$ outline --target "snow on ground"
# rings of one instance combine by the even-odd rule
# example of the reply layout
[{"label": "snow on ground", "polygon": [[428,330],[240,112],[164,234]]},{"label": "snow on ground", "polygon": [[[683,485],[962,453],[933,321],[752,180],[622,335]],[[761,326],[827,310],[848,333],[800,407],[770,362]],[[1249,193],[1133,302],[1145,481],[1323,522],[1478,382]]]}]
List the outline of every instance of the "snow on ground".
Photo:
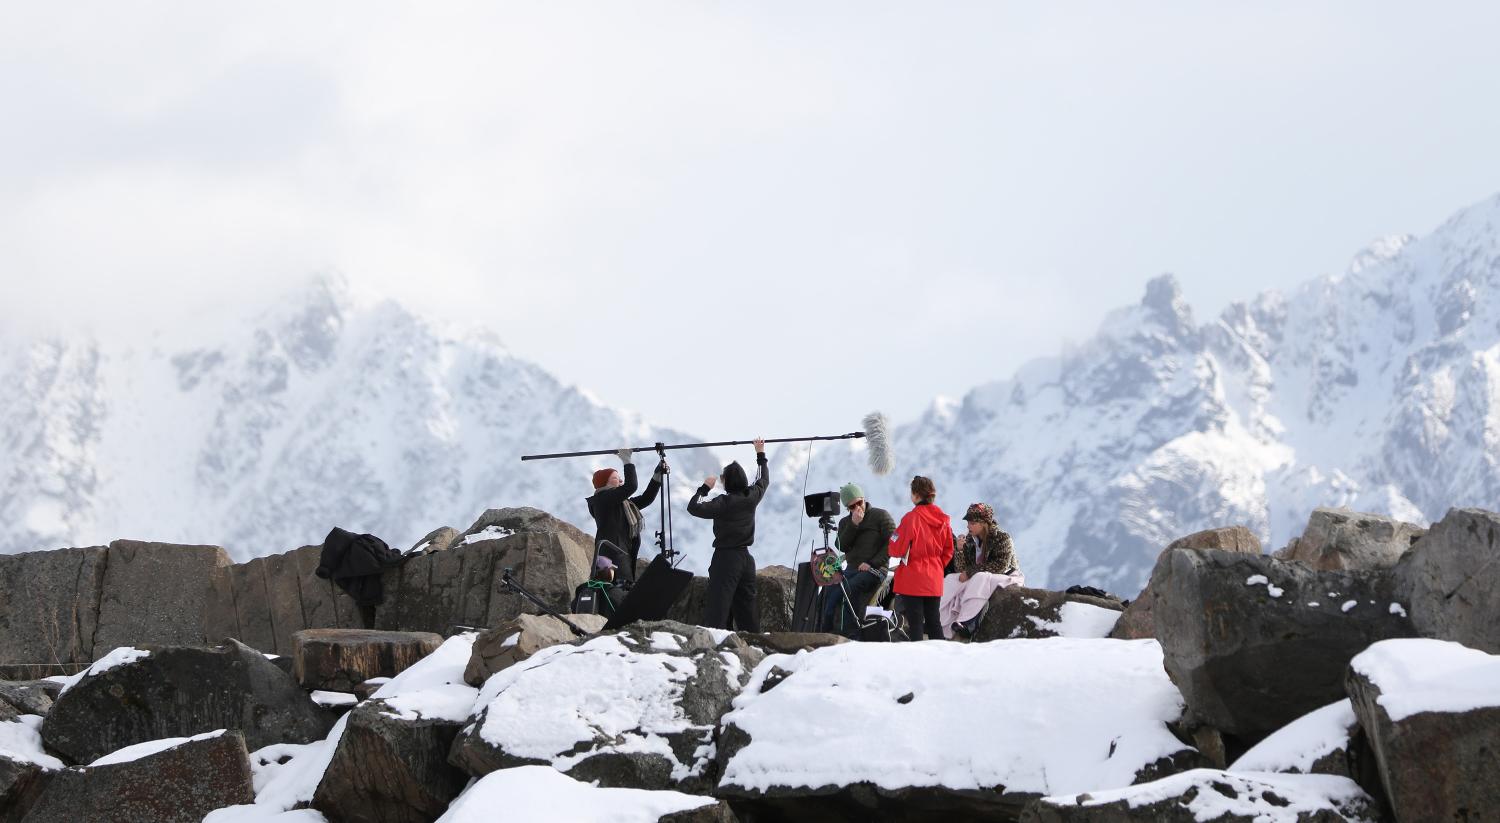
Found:
[{"label": "snow on ground", "polygon": [[464,682],[464,671],[471,656],[476,633],[464,633],[448,639],[436,650],[390,680],[371,695],[372,699],[383,699],[387,713],[408,721],[424,718],[460,721],[467,719],[479,690]]},{"label": "snow on ground", "polygon": [[1478,708],[1500,706],[1500,656],[1469,648],[1455,642],[1416,638],[1380,640],[1352,659],[1350,666],[1377,686],[1382,694],[1378,701],[1394,722],[1421,712],[1463,712]]},{"label": "snow on ground", "polygon": [[292,811],[294,806],[311,802],[317,786],[331,761],[348,721],[346,714],[335,725],[326,739],[308,744],[277,744],[260,749],[250,755],[256,801],[253,805],[230,806],[210,813],[202,823],[321,823],[324,819],[321,814],[307,810]]},{"label": "snow on ground", "polygon": [[[1330,809],[1349,821],[1376,820],[1349,815],[1355,810],[1375,807],[1367,794],[1350,778],[1331,775],[1297,775],[1262,773],[1232,773],[1210,769],[1196,769],[1148,783],[1106,791],[1091,791],[1080,805],[1078,795],[1048,797],[1045,802],[1067,806],[1095,806],[1125,800],[1131,809],[1174,798],[1184,798],[1183,805],[1201,821],[1233,818],[1260,821],[1294,821]],[[1184,797],[1193,791],[1191,799]]]},{"label": "snow on ground", "polygon": [[333,708],[342,707],[351,707],[358,703],[358,697],[352,693],[321,690],[313,690],[310,694],[310,698],[320,706]]},{"label": "snow on ground", "polygon": [[61,684],[60,693],[64,693],[86,677],[98,675],[115,667],[149,657],[150,651],[129,647],[121,647],[113,650],[93,663],[90,667],[80,673],[68,676],[55,676],[47,679]]},{"label": "snow on ground", "polygon": [[89,768],[131,762],[192,742],[215,738],[225,734],[224,728],[190,737],[178,737],[153,740],[127,746],[99,758],[88,764]]},{"label": "snow on ground", "polygon": [[1059,608],[1059,620],[1055,622],[1045,620],[1035,615],[1027,618],[1040,629],[1053,631],[1059,637],[1084,639],[1089,638],[1106,638],[1123,613],[1086,603],[1068,601]]},{"label": "snow on ground", "polygon": [[[749,733],[750,743],[730,758],[720,784],[764,791],[774,787],[824,787],[866,782],[888,789],[939,785],[959,789],[1005,788],[1010,791],[1051,794],[1128,786],[1142,767],[1187,748],[1165,726],[1182,714],[1182,698],[1163,670],[1161,648],[1155,640],[1048,639],[1005,640],[982,643],[843,644],[794,655],[773,655],[763,660],[723,721]],[[768,691],[759,690],[774,668],[792,673]]]},{"label": "snow on ground", "polygon": [[1348,745],[1351,730],[1357,722],[1350,700],[1345,699],[1303,715],[1275,732],[1250,749],[1228,768],[1233,772],[1267,772],[1310,773],[1312,765],[1321,758]]},{"label": "snow on ground", "polygon": [[16,720],[0,722],[0,756],[22,762],[33,763],[47,770],[62,769],[65,764],[55,757],[46,753],[41,740],[40,733],[43,717],[36,715],[21,715]]},{"label": "snow on ground", "polygon": [[495,524],[491,524],[477,532],[466,536],[462,539],[464,544],[474,543],[486,540],[497,540],[512,536],[517,532],[513,529]]},{"label": "snow on ground", "polygon": [[[693,659],[633,648],[616,635],[597,636],[579,646],[564,645],[545,648],[525,661],[502,671],[488,679],[473,706],[473,715],[485,711],[479,736],[514,756],[549,761],[559,770],[566,770],[585,759],[601,753],[641,752],[659,754],[674,763],[674,778],[681,779],[697,773],[705,764],[699,757],[684,765],[662,736],[697,728],[679,706],[686,682],[699,672]],[[568,700],[557,700],[556,695],[569,695]]]},{"label": "snow on ground", "polygon": [[636,789],[602,788],[576,780],[545,766],[526,766],[492,772],[475,783],[451,804],[438,823],[489,823],[501,817],[509,823],[548,823],[564,819],[572,823],[653,823],[664,816],[715,803],[715,799],[670,791],[649,791]]}]

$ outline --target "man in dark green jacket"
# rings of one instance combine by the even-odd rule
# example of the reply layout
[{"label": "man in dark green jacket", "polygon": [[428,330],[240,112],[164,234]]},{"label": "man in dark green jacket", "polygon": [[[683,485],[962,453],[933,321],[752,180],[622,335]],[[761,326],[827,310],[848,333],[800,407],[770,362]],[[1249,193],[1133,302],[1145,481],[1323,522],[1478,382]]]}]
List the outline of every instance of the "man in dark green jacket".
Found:
[{"label": "man in dark green jacket", "polygon": [[857,639],[867,601],[884,578],[889,558],[889,543],[896,526],[894,519],[886,510],[869,506],[860,487],[851,482],[840,488],[840,499],[849,513],[838,522],[837,547],[843,552],[845,563],[843,591],[830,587],[824,592],[823,630]]}]

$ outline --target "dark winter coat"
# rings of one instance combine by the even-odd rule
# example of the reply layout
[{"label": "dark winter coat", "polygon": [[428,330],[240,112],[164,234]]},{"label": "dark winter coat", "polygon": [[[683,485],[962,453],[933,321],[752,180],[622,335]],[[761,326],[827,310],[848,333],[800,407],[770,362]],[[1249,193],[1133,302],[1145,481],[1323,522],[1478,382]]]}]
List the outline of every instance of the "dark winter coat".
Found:
[{"label": "dark winter coat", "polygon": [[701,500],[710,490],[706,485],[700,486],[688,503],[687,510],[693,516],[713,521],[714,548],[746,548],[754,544],[755,510],[763,497],[769,482],[766,455],[762,453],[757,455],[757,478],[753,484],[749,483],[742,468],[736,461],[725,468],[723,478],[725,493],[710,500]]},{"label": "dark winter coat", "polygon": [[941,597],[943,590],[944,569],[953,556],[955,544],[950,518],[936,504],[919,504],[902,518],[890,540],[888,554],[892,557],[905,557],[905,562],[895,570],[893,590],[899,595],[930,597]]},{"label": "dark winter coat", "polygon": [[885,568],[889,559],[888,549],[891,537],[897,526],[891,514],[883,509],[868,506],[860,524],[855,525],[850,515],[846,515],[837,524],[837,546],[844,554],[846,566],[850,571],[857,570],[861,563],[867,563],[873,568]]},{"label": "dark winter coat", "polygon": [[621,581],[634,579],[635,566],[641,544],[640,531],[632,535],[625,508],[627,500],[639,509],[645,509],[655,501],[661,485],[655,474],[641,494],[631,498],[638,485],[636,467],[632,462],[624,465],[622,484],[615,488],[601,488],[587,499],[588,510],[596,522],[595,547],[607,540],[626,553],[625,557],[611,558],[620,568],[616,572]]},{"label": "dark winter coat", "polygon": [[962,543],[954,558],[955,571],[963,574],[971,575],[981,572],[1000,574],[1014,574],[1019,569],[1010,534],[992,526],[984,538],[982,555],[976,554],[976,545],[979,541],[971,535],[965,536]]},{"label": "dark winter coat", "polygon": [[370,534],[357,534],[335,527],[326,536],[315,573],[319,578],[330,579],[353,598],[359,606],[376,606],[383,602],[382,572],[388,567],[399,564],[403,555],[389,547],[384,541]]}]

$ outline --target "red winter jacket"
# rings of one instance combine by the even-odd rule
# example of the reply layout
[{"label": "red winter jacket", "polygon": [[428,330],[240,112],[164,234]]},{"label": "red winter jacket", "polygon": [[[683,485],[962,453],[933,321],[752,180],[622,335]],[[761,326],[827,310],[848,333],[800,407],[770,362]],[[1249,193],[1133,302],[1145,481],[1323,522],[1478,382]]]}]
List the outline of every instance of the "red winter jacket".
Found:
[{"label": "red winter jacket", "polygon": [[888,554],[892,557],[905,557],[905,562],[895,571],[894,590],[897,594],[913,596],[941,596],[943,592],[944,570],[954,553],[954,539],[950,519],[936,504],[920,504],[904,516],[891,538]]}]

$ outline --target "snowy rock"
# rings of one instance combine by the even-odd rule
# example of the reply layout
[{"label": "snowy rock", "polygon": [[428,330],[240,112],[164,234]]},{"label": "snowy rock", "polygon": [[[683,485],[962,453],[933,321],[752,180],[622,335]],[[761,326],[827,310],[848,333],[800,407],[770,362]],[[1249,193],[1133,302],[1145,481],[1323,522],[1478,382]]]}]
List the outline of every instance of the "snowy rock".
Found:
[{"label": "snowy rock", "polygon": [[1379,569],[1392,567],[1425,532],[1424,528],[1387,516],[1322,507],[1314,509],[1304,533],[1274,554],[1278,558],[1300,562],[1319,570],[1352,569]]},{"label": "snowy rock", "polygon": [[741,632],[736,635],[745,645],[768,654],[794,654],[800,651],[810,651],[851,641],[840,635],[828,633],[806,632],[771,632],[755,633]]},{"label": "snowy rock", "polygon": [[147,647],[148,653],[83,677],[59,696],[43,724],[42,735],[48,747],[78,762],[89,762],[124,746],[161,738],[189,736],[216,729],[239,730],[252,748],[283,742],[304,743],[325,736],[332,721],[314,704],[294,680],[257,651],[230,639],[217,648]]},{"label": "snowy rock", "polygon": [[547,648],[489,678],[474,704],[474,717],[454,745],[450,760],[475,777],[519,765],[545,764],[581,780],[598,781],[602,786],[699,791],[712,787],[716,778],[714,758],[716,731],[720,719],[762,655],[734,635],[666,621],[632,624],[618,633]]},{"label": "snowy rock", "polygon": [[[465,680],[472,686],[481,686],[492,675],[526,659],[542,649],[555,645],[570,643],[577,639],[570,628],[552,616],[523,614],[498,626],[480,633],[474,643],[472,656],[465,671]],[[566,617],[580,628],[595,634],[602,629],[607,620],[605,616],[570,614]]]},{"label": "snowy rock", "polygon": [[408,551],[412,553],[420,553],[425,554],[445,550],[460,538],[460,533],[457,529],[447,526],[442,526],[421,537]]},{"label": "snowy rock", "polygon": [[1247,751],[1228,768],[1233,772],[1263,772],[1305,774],[1328,774],[1352,777],[1350,761],[1351,742],[1361,731],[1350,700],[1344,699],[1306,714],[1273,733]]},{"label": "snowy rock", "polygon": [[36,682],[18,682],[0,681],[0,712],[7,706],[17,715],[26,714],[44,716],[48,713],[53,702],[53,698],[46,687]]},{"label": "snowy rock", "polygon": [[[1410,622],[1384,607],[1392,601],[1393,582],[1388,571],[1320,571],[1267,556],[1212,551],[1167,553],[1153,574],[1151,585],[1157,595],[1154,618],[1168,673],[1181,691],[1193,720],[1251,744],[1306,713],[1338,700],[1343,694],[1344,669],[1351,658],[1375,640],[1413,635]],[[1366,605],[1344,612],[1329,593]]]},{"label": "snowy rock", "polygon": [[414,664],[438,648],[443,642],[441,635],[425,632],[400,632],[357,629],[307,629],[295,633],[294,676],[303,688],[310,690],[352,691],[355,686],[373,677],[392,677]]},{"label": "snowy rock", "polygon": [[62,549],[14,555],[0,555],[0,626],[6,627],[0,633],[0,677],[26,678],[73,673],[93,661],[93,639],[97,626],[100,596],[105,571],[106,547]]},{"label": "snowy rock", "polygon": [[1003,639],[1062,637],[1086,638],[1107,637],[1121,614],[1121,605],[1118,601],[1082,595],[1020,587],[1008,587],[997,590],[991,595],[988,608],[973,635],[973,642]]},{"label": "snowy rock", "polygon": [[[522,597],[501,591],[500,580],[509,568],[514,579],[542,600],[560,606],[571,602],[574,588],[586,579],[593,554],[593,539],[574,526],[532,507],[487,510],[462,538],[445,551],[412,557],[385,573],[385,603],[377,610],[376,629],[447,633],[454,627],[488,627],[537,609]],[[473,539],[493,528],[492,536]]]},{"label": "snowy rock", "polygon": [[116,762],[105,761],[98,765],[68,768],[54,773],[26,817],[27,823],[74,823],[78,821],[131,821],[135,823],[198,823],[210,812],[221,807],[253,801],[252,775],[244,738],[237,732],[227,732],[179,742],[173,745]]},{"label": "snowy rock", "polygon": [[315,576],[322,549],[321,545],[310,545],[280,554],[272,554],[222,569],[215,575],[212,586],[214,595],[205,618],[205,635],[209,638],[233,637],[253,647],[291,659],[295,649],[294,634],[299,630],[321,628],[361,628],[362,624],[357,604],[330,580],[321,579]]},{"label": "snowy rock", "polygon": [[664,790],[653,791],[624,788],[602,788],[571,778],[548,767],[522,766],[493,772],[480,779],[452,804],[438,823],[490,823],[496,819],[496,809],[503,809],[504,820],[516,823],[549,823],[559,819],[561,809],[570,823],[732,823],[737,819],[725,804],[712,798]]},{"label": "snowy rock", "polygon": [[1025,823],[1131,823],[1148,820],[1163,823],[1197,823],[1210,820],[1220,823],[1266,823],[1270,821],[1302,821],[1309,823],[1377,823],[1381,820],[1379,808],[1368,794],[1349,778],[1325,775],[1246,774],[1199,769],[1128,788],[1044,798],[1026,810],[1020,819]]},{"label": "snowy rock", "polygon": [[390,680],[373,697],[350,712],[311,802],[331,819],[361,823],[399,823],[434,820],[463,788],[469,777],[448,762],[448,753],[475,700],[478,691],[463,682],[463,671],[472,652],[473,634],[450,637],[436,651]]},{"label": "snowy rock", "polygon": [[[1254,533],[1244,526],[1232,526],[1204,530],[1178,539],[1169,544],[1156,559],[1159,565],[1162,555],[1175,550],[1204,550],[1213,549],[1259,555],[1262,551],[1261,543]],[[1140,639],[1154,637],[1154,623],[1152,616],[1155,595],[1148,581],[1137,597],[1127,605],[1109,636],[1120,639]]]},{"label": "snowy rock", "polygon": [[21,715],[9,720],[0,720],[0,823],[10,823],[21,820],[40,794],[52,772],[65,767],[62,762],[44,751],[38,730],[43,718],[33,715]]},{"label": "snowy rock", "polygon": [[1495,761],[1500,749],[1500,657],[1451,642],[1426,639],[1405,639],[1377,642],[1350,662],[1347,685],[1354,709],[1373,749],[1387,797],[1399,821],[1491,819],[1500,813],[1500,772]]},{"label": "snowy rock", "polygon": [[1455,641],[1470,647],[1500,654],[1500,514],[1480,509],[1452,509],[1419,540],[1397,568],[1399,587],[1398,603],[1405,604],[1413,624],[1422,636]]},{"label": "snowy rock", "polygon": [[1052,639],[972,643],[850,643],[794,655],[774,655],[762,662],[722,723],[718,755],[724,766],[717,793],[752,815],[836,820],[933,819],[946,813],[966,819],[1013,818],[1027,801],[1049,794],[1121,787],[1199,764],[1198,755],[1168,730],[1182,712],[1181,696],[1163,673],[1159,646],[1153,641]]}]

